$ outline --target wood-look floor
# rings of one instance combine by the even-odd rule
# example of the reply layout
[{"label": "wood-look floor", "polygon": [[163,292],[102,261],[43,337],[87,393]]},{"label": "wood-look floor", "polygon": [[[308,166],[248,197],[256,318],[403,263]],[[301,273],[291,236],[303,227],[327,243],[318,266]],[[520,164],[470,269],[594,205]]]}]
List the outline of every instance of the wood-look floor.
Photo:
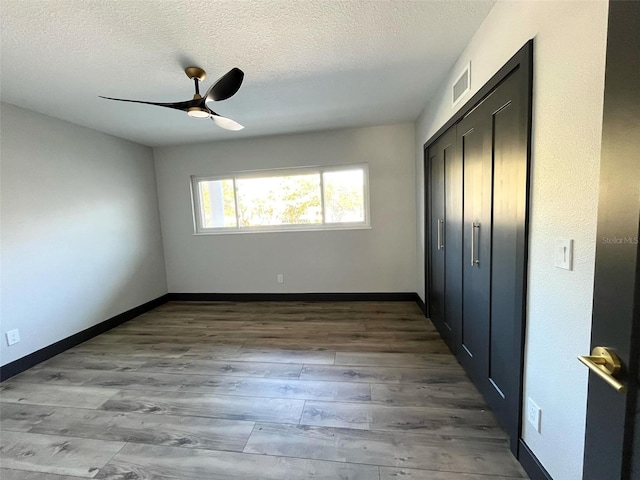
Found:
[{"label": "wood-look floor", "polygon": [[0,479],[5,480],[56,480],[84,478],[119,480],[280,480],[284,479],[347,480],[483,480],[527,477],[508,449],[506,436],[470,381],[415,304],[402,302],[278,303],[192,303],[170,302],[0,384]]}]

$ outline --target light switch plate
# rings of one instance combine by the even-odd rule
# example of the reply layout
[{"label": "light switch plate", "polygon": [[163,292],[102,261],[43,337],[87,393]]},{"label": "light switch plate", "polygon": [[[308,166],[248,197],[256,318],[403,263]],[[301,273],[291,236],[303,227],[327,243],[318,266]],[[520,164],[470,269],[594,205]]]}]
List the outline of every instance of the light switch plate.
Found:
[{"label": "light switch plate", "polygon": [[555,246],[555,266],[559,268],[568,270],[572,270],[573,252],[573,239],[556,239]]}]

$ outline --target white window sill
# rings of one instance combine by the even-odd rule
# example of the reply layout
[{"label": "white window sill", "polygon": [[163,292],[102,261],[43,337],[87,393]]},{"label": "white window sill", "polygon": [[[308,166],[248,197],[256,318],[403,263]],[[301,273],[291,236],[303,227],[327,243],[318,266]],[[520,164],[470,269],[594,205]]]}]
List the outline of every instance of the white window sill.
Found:
[{"label": "white window sill", "polygon": [[193,232],[194,236],[227,235],[245,234],[264,233],[278,233],[301,232],[316,232],[329,231],[352,230],[369,230],[373,228],[369,225],[356,225],[334,226],[323,225],[322,227],[313,228],[307,227],[275,228],[266,228],[224,229],[201,232]]}]

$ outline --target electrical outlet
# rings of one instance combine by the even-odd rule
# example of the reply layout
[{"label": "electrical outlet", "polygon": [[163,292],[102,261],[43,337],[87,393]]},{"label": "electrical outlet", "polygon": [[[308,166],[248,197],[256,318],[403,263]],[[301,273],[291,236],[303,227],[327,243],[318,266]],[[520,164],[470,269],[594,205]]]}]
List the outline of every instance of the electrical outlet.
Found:
[{"label": "electrical outlet", "polygon": [[277,274],[277,282],[280,283],[284,283],[284,278],[283,274]]},{"label": "electrical outlet", "polygon": [[18,328],[13,330],[9,331],[6,332],[6,337],[7,345],[10,346],[20,342],[20,337]]},{"label": "electrical outlet", "polygon": [[531,398],[527,398],[527,420],[536,430],[539,434],[541,431],[541,409]]}]

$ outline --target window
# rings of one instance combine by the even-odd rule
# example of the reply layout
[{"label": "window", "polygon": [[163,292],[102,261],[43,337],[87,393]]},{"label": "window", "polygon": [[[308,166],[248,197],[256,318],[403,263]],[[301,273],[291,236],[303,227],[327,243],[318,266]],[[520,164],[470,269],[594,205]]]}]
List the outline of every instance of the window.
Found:
[{"label": "window", "polygon": [[222,176],[192,176],[193,209],[195,230],[197,234],[293,230],[353,228],[367,228],[369,224],[368,199],[368,171],[366,165],[346,165],[342,166],[304,168],[236,173]]}]

